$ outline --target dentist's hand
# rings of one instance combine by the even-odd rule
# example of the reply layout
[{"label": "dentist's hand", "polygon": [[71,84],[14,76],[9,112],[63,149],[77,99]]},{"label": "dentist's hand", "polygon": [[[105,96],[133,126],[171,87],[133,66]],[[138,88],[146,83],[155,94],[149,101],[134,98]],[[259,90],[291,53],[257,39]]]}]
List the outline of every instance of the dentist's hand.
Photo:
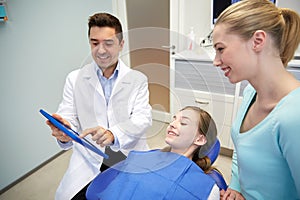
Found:
[{"label": "dentist's hand", "polygon": [[[48,120],[47,119],[46,124],[51,128],[52,132],[52,136],[53,136],[58,140],[64,143],[71,141],[72,139],[67,135],[63,132],[61,131],[56,127]],[[70,127],[70,123],[59,115],[57,114],[53,114],[52,116],[63,124],[68,127]]]},{"label": "dentist's hand", "polygon": [[92,140],[94,141],[102,147],[107,146],[113,144],[114,140],[114,137],[111,131],[107,130],[100,126],[96,126],[98,127],[91,128],[84,130],[80,136],[82,138],[90,134],[92,135]]}]

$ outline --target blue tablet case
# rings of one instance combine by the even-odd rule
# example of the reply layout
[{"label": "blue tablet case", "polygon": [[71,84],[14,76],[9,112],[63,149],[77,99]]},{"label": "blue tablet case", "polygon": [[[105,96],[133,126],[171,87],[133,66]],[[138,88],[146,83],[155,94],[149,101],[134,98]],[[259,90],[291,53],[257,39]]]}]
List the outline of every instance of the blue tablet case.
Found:
[{"label": "blue tablet case", "polygon": [[84,138],[80,138],[78,133],[70,128],[64,125],[59,121],[57,120],[48,113],[42,109],[40,109],[40,113],[45,117],[55,126],[66,134],[76,142],[79,143],[85,147],[98,154],[108,160],[109,156],[102,151],[96,147],[94,145]]}]

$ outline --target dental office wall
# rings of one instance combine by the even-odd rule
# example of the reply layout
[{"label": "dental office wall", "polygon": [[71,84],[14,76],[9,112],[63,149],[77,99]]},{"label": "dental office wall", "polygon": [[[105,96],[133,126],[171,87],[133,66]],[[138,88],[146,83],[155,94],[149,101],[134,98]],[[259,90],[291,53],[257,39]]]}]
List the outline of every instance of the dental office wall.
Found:
[{"label": "dental office wall", "polygon": [[[300,1],[298,0],[277,0],[278,3],[277,4],[278,7],[289,8],[293,9],[294,10],[299,14],[300,14]],[[296,52],[295,51],[295,56],[300,56],[300,44],[299,46]]]},{"label": "dental office wall", "polygon": [[50,128],[45,124],[45,120],[39,113],[39,109],[42,108],[52,113],[56,111],[62,96],[63,87],[66,75],[72,70],[79,67],[89,54],[89,48],[87,34],[87,29],[88,16],[100,11],[112,12],[112,2],[104,0],[66,0],[62,1],[56,0],[43,0],[37,1],[33,0],[19,1],[7,0],[7,6],[8,22],[0,22],[0,82],[1,102],[0,106],[1,114],[0,125],[1,129],[0,134],[0,192],[41,164],[60,152],[54,139],[51,135]]},{"label": "dental office wall", "polygon": [[[207,0],[203,1],[197,0],[177,0],[180,5],[179,11],[180,15],[179,20],[179,32],[184,35],[187,35],[190,31],[190,27],[193,27],[196,35],[196,42],[198,43],[204,38],[211,32],[211,20],[212,0]],[[289,8],[293,9],[300,14],[300,0],[276,0],[276,4],[278,7]],[[300,45],[296,53],[297,56],[300,56]],[[221,1],[223,0],[218,0]]]}]

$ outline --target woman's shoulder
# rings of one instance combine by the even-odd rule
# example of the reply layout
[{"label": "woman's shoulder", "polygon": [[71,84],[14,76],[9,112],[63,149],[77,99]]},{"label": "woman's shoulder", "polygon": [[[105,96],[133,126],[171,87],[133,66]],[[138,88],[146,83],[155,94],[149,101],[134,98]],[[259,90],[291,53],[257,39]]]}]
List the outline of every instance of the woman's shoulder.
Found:
[{"label": "woman's shoulder", "polygon": [[292,113],[294,113],[298,115],[300,110],[299,102],[300,96],[300,87],[296,89],[295,89],[288,94],[284,97],[282,98],[278,104],[278,107],[281,112]]}]

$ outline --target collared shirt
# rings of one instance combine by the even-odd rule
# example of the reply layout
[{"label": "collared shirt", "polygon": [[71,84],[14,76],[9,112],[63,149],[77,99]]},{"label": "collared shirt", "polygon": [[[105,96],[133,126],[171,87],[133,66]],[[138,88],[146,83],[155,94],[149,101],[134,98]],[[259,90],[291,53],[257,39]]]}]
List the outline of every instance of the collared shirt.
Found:
[{"label": "collared shirt", "polygon": [[[119,61],[112,75],[108,78],[107,78],[103,76],[103,72],[98,65],[94,62],[95,69],[100,83],[102,87],[103,91],[106,101],[106,105],[108,105],[111,95],[114,85],[118,76],[118,74],[120,67],[120,63]],[[114,137],[114,143],[115,145],[119,145],[119,144],[118,140],[116,136],[112,131],[112,133]],[[109,120],[107,126],[108,127],[110,127]]]},{"label": "collared shirt", "polygon": [[112,91],[113,88],[115,83],[118,76],[118,72],[120,67],[118,62],[116,69],[115,69],[113,74],[108,78],[104,77],[103,74],[102,70],[99,68],[97,64],[95,64],[97,75],[103,90],[104,95],[106,100],[107,105],[108,104]]}]

